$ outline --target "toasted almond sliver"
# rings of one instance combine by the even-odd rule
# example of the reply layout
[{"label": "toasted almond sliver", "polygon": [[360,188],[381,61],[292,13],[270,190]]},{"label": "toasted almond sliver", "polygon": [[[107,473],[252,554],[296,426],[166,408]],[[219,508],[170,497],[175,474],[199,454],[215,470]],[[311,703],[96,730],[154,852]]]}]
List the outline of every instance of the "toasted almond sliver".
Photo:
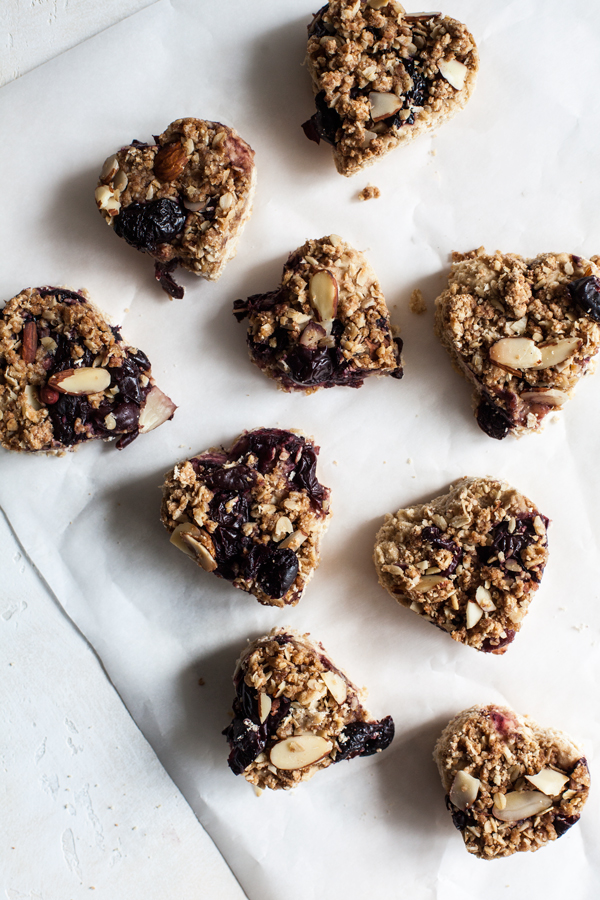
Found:
[{"label": "toasted almond sliver", "polygon": [[500,820],[509,823],[514,823],[532,816],[539,815],[549,809],[553,805],[551,799],[543,793],[536,791],[515,791],[504,795],[506,801],[503,810],[495,805],[492,808],[493,815]]},{"label": "toasted almond sliver", "polygon": [[329,755],[334,746],[331,742],[313,733],[306,733],[282,740],[272,747],[269,754],[271,763],[279,769],[289,771],[304,768],[317,762]]},{"label": "toasted almond sliver", "polygon": [[506,366],[516,369],[528,369],[538,366],[542,358],[542,352],[532,339],[520,337],[502,338],[491,346],[489,353],[490,359],[499,365]]},{"label": "toasted almond sliver", "polygon": [[563,391],[556,389],[548,389],[548,390],[525,392],[521,395],[521,399],[529,403],[545,405],[555,407],[561,407],[568,399],[568,394]]},{"label": "toasted almond sliver", "polygon": [[539,790],[544,794],[551,797],[556,796],[561,792],[566,784],[569,780],[569,776],[550,768],[546,767],[538,773],[534,775],[526,775],[525,778]]},{"label": "toasted almond sliver", "polygon": [[453,60],[443,61],[439,65],[439,70],[444,79],[453,87],[457,90],[463,90],[468,70],[464,64],[454,58]]},{"label": "toasted almond sliver", "polygon": [[457,772],[448,795],[450,800],[459,810],[464,811],[470,807],[475,801],[477,797],[481,781],[463,770]]},{"label": "toasted almond sliver", "polygon": [[344,679],[338,674],[330,670],[321,673],[321,677],[334,699],[339,705],[345,702],[347,695],[347,685]]},{"label": "toasted almond sliver", "polygon": [[539,364],[530,368],[538,370],[558,365],[573,356],[582,345],[582,341],[576,338],[569,338],[538,346],[541,352],[542,358]]},{"label": "toasted almond sliver", "polygon": [[82,367],[75,369],[64,370],[53,375],[48,382],[48,386],[61,392],[76,396],[101,392],[110,386],[111,378],[110,372],[106,369],[98,367]]},{"label": "toasted almond sliver", "polygon": [[403,100],[398,98],[396,94],[392,93],[374,92],[370,92],[368,96],[371,108],[371,119],[375,122],[385,119],[399,111],[403,105]]},{"label": "toasted almond sliver", "polygon": [[312,275],[309,284],[309,295],[310,303],[317,313],[321,322],[326,322],[332,320],[336,316],[338,301],[338,286],[337,281],[333,274],[328,270],[322,269]]},{"label": "toasted almond sliver", "polygon": [[420,580],[412,589],[420,593],[425,593],[443,582],[448,580],[446,576],[442,575],[432,575],[423,575]]},{"label": "toasted almond sliver", "polygon": [[261,691],[258,695],[258,708],[260,723],[264,723],[270,714],[272,703],[271,697],[266,693]]},{"label": "toasted almond sliver", "polygon": [[466,609],[466,628],[469,629],[473,628],[479,621],[483,614],[482,608],[476,603],[472,601],[468,601]]}]

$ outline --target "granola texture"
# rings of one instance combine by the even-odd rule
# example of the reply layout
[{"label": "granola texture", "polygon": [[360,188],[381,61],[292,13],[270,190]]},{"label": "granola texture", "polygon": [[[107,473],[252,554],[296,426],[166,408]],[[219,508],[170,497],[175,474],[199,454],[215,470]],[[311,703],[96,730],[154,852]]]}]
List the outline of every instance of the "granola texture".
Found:
[{"label": "granola texture", "polygon": [[440,125],[465,106],[474,89],[479,63],[475,40],[463,24],[440,13],[407,13],[396,0],[332,0],[315,15],[308,29],[307,67],[311,76],[317,111],[303,127],[307,136],[318,143],[322,140],[332,145],[337,171],[346,176],[353,175],[400,145]]},{"label": "granola texture", "polygon": [[202,568],[230,581],[234,586],[252,594],[264,605],[282,607],[298,603],[319,562],[320,540],[328,525],[330,515],[329,490],[317,481],[316,470],[318,448],[311,439],[290,431],[263,428],[241,434],[229,450],[212,448],[177,465],[167,474],[163,489],[161,520],[171,535],[171,542],[190,557]]},{"label": "granola texture", "polygon": [[456,828],[460,830],[467,850],[479,858],[490,860],[511,855],[516,852],[534,851],[561,836],[578,821],[589,792],[590,778],[587,762],[580,749],[563,732],[550,728],[545,728],[505,707],[491,705],[483,707],[475,706],[457,715],[445,728],[435,746],[434,756],[447,797],[446,802]]},{"label": "granola texture", "polygon": [[59,287],[27,288],[6,303],[0,315],[0,443],[7,450],[55,453],[73,449],[80,443],[95,439],[116,440],[116,448],[123,449],[140,434],[151,430],[172,417],[176,407],[155,384],[147,355],[122,341],[119,327],[111,326],[86,292]]},{"label": "granola texture", "polygon": [[249,644],[237,662],[234,677],[236,696],[233,705],[234,721],[223,731],[230,744],[229,766],[235,774],[243,774],[246,780],[257,787],[288,790],[309,779],[319,771],[345,759],[373,755],[388,747],[394,736],[394,724],[390,715],[380,721],[375,721],[363,704],[367,692],[351,682],[343,670],[335,666],[321,644],[290,628],[275,628],[267,635]]},{"label": "granola texture", "polygon": [[219,123],[192,118],[175,120],[151,145],[135,141],[106,160],[96,190],[96,202],[105,221],[126,241],[155,259],[155,274],[166,292],[175,297],[183,296],[183,289],[175,283],[171,274],[178,265],[209,280],[219,279],[228,261],[235,256],[239,236],[251,213],[256,181],[253,150],[233,129]]},{"label": "granola texture", "polygon": [[309,395],[320,388],[339,386],[360,387],[368,375],[389,375],[402,378],[401,339],[393,337],[385,299],[375,275],[364,255],[347,244],[336,234],[316,240],[309,240],[289,256],[283,270],[281,285],[276,290],[234,302],[234,314],[239,322],[248,316],[249,324],[247,342],[251,360],[284,391],[303,391]]},{"label": "granola texture", "polygon": [[585,259],[569,253],[547,253],[530,260],[514,254],[488,254],[483,247],[465,254],[454,253],[447,289],[436,299],[436,333],[450,355],[455,369],[475,386],[476,419],[481,429],[492,438],[502,439],[509,434],[519,436],[541,430],[547,415],[560,409],[569,398],[578,381],[595,367],[594,358],[600,346],[600,304],[596,310],[596,299],[600,297],[600,258]]},{"label": "granola texture", "polygon": [[387,515],[376,539],[374,558],[380,584],[401,604],[450,634],[453,639],[484,652],[503,654],[520,629],[532,598],[539,586],[548,557],[547,536],[548,519],[539,512],[533,502],[505,483],[489,478],[464,477],[452,486],[449,492],[425,504],[400,510],[394,515]]}]

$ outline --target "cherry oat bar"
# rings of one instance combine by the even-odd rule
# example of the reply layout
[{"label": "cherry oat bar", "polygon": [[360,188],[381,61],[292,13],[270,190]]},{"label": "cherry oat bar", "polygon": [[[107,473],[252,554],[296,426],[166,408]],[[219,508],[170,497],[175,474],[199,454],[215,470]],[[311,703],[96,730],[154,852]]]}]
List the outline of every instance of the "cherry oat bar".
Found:
[{"label": "cherry oat bar", "polygon": [[544,254],[529,260],[515,254],[487,254],[483,247],[466,254],[454,253],[447,289],[436,299],[436,333],[450,354],[454,368],[475,385],[476,417],[480,428],[492,438],[501,439],[510,433],[519,436],[540,430],[547,414],[561,408],[580,379],[594,368],[594,358],[600,347],[600,261],[597,256],[589,260],[568,253]]},{"label": "cherry oat bar", "polygon": [[140,434],[152,430],[172,417],[176,407],[154,383],[149,360],[141,350],[129,346],[122,340],[119,327],[109,325],[104,316],[91,302],[87,292],[51,287],[28,288],[6,303],[0,317],[0,442],[6,449],[22,451],[61,452],[93,439],[111,440],[117,438],[116,447],[122,450]]},{"label": "cherry oat bar", "polygon": [[331,0],[315,16],[308,28],[307,64],[311,76],[317,111],[303,126],[306,136],[318,143],[322,140],[332,145],[336,169],[347,177],[371,164],[399,145],[443,123],[465,106],[474,89],[479,62],[473,37],[464,25],[437,12],[409,14],[396,0]]},{"label": "cherry oat bar", "polygon": [[178,265],[209,280],[219,279],[226,264],[235,254],[240,233],[251,213],[255,184],[254,151],[234,130],[219,123],[190,118],[174,121],[151,145],[135,141],[107,159],[102,170],[95,196],[99,211],[117,234],[137,249],[154,257],[156,277],[170,297],[183,297],[183,288],[175,284],[172,273]]},{"label": "cherry oat bar", "polygon": [[309,635],[286,628],[275,628],[267,635],[249,644],[238,661],[234,675],[236,695],[233,705],[234,719],[224,732],[230,744],[229,766],[236,775],[243,774],[246,780],[260,788],[289,789],[311,778],[316,772],[342,760],[371,755],[387,748],[394,737],[394,725],[391,715],[377,722],[363,705],[365,691],[357,688],[331,660],[322,645],[311,640]]},{"label": "cherry oat bar", "polygon": [[374,558],[380,583],[398,602],[449,633],[453,639],[482,651],[503,654],[520,629],[533,595],[538,588],[548,557],[546,532],[548,521],[527,498],[505,483],[489,478],[462,478],[445,494],[427,503],[386,516],[385,523],[377,534]]},{"label": "cherry oat bar", "polygon": [[171,542],[190,557],[202,568],[230,581],[236,587],[253,594],[262,604],[281,607],[297,603],[319,562],[319,544],[330,518],[329,489],[320,484],[316,475],[318,447],[309,439],[290,431],[263,428],[241,434],[229,450],[213,448],[177,465],[167,475],[163,489],[162,522],[171,534]]},{"label": "cherry oat bar", "polygon": [[303,391],[308,394],[322,388],[341,386],[360,387],[367,376],[388,374],[396,378],[402,378],[401,339],[393,337],[386,302],[374,273],[363,254],[349,246],[336,234],[309,241],[290,255],[284,267],[281,284],[276,290],[234,302],[234,314],[238,320],[250,319],[247,341],[251,360],[285,391]]},{"label": "cherry oat bar", "polygon": [[494,859],[529,850],[534,851],[561,836],[579,820],[590,786],[589,769],[580,749],[563,732],[543,727],[505,707],[490,705],[483,707],[475,706],[457,715],[445,728],[435,746],[434,756],[446,794],[446,804],[469,852],[482,859]]}]

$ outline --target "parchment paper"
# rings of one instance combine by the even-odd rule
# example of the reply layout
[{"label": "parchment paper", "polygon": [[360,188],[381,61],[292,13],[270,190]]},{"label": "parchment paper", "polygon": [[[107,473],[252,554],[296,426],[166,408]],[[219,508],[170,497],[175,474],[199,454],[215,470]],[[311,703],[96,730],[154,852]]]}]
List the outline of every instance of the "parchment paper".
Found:
[{"label": "parchment paper", "polygon": [[[32,560],[99,654],[129,710],[253,900],[365,897],[458,900],[596,895],[600,877],[598,798],[594,790],[580,825],[543,851],[486,864],[468,856],[451,824],[430,752],[448,718],[474,702],[503,702],[576,736],[592,762],[600,740],[596,695],[600,681],[597,553],[599,376],[588,377],[563,413],[541,436],[495,443],[478,430],[470,409],[470,388],[453,371],[432,330],[432,301],[443,287],[450,252],[480,246],[531,255],[556,249],[588,255],[600,252],[598,160],[600,52],[600,8],[583,1],[525,0],[487,4],[456,0],[443,11],[469,24],[481,51],[478,89],[466,110],[435,134],[399,150],[351,181],[336,174],[328,148],[306,142],[299,125],[314,111],[304,57],[306,25],[316,8],[299,0],[264,3],[163,0],[1,90],[2,152],[2,295],[7,299],[29,284],[82,285],[151,358],[157,382],[180,405],[174,420],[119,454],[111,445],[87,446],[60,459],[1,455],[0,502]],[[320,477],[332,490],[334,518],[323,544],[323,562],[298,608],[281,611],[259,606],[253,598],[200,571],[170,544],[158,518],[162,475],[177,460],[259,425],[302,428],[321,444]],[[478,655],[398,606],[378,585],[370,555],[384,513],[436,495],[465,473],[504,477],[532,498],[552,520],[550,564],[522,631],[503,658]],[[152,263],[112,235],[95,208],[93,193],[101,161],[123,143],[148,137],[186,114],[233,124],[256,151],[259,181],[255,209],[234,260],[216,285],[185,276],[186,297],[171,303],[153,281]],[[393,714],[398,736],[386,754],[330,768],[293,793],[265,793],[259,800],[226,766],[227,747],[220,731],[228,723],[233,665],[246,640],[284,623],[312,633],[357,682],[367,684],[374,715]],[[285,256],[305,240],[333,232],[368,254],[405,342],[405,378],[370,381],[358,391],[338,387],[309,397],[281,394],[247,359],[244,328],[231,317],[233,299],[277,286]],[[429,303],[426,317],[411,315],[407,300],[418,285]],[[356,194],[368,181],[380,187],[382,198],[360,204]]]}]

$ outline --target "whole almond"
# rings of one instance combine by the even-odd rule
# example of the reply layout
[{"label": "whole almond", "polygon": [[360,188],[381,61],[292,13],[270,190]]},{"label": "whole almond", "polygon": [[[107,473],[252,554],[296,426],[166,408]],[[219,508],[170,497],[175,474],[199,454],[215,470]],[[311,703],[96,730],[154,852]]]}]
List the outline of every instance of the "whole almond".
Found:
[{"label": "whole almond", "polygon": [[157,153],[154,160],[154,173],[157,179],[163,182],[169,182],[174,180],[180,176],[184,169],[188,160],[188,156],[183,146],[177,141],[168,144],[161,148]]},{"label": "whole almond", "polygon": [[35,361],[38,342],[38,335],[36,321],[29,321],[25,323],[23,330],[22,345],[22,358],[25,363],[31,363]]}]

